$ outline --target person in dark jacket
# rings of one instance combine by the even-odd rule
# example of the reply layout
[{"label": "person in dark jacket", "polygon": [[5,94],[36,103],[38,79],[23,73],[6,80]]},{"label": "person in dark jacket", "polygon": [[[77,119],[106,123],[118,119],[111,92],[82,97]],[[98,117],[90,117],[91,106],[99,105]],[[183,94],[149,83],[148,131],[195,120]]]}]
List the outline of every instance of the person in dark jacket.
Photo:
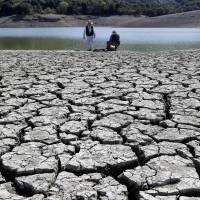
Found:
[{"label": "person in dark jacket", "polygon": [[89,20],[84,30],[83,37],[83,39],[86,39],[87,41],[88,50],[90,51],[92,50],[95,37],[96,37],[93,24],[91,20]]},{"label": "person in dark jacket", "polygon": [[115,31],[113,31],[110,37],[110,39],[107,43],[107,49],[108,51],[112,51],[112,50],[116,51],[120,44],[120,38],[119,34]]}]

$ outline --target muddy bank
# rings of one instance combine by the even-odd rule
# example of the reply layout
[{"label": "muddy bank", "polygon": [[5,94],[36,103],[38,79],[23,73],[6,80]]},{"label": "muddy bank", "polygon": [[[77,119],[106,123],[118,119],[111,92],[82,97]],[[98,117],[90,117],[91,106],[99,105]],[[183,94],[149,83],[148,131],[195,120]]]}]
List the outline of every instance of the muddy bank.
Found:
[{"label": "muddy bank", "polygon": [[200,152],[199,148],[200,142],[200,50],[194,51],[183,51],[152,53],[146,54],[130,52],[98,53],[67,51],[1,51],[0,56],[0,153],[1,160],[0,173],[0,199],[19,200],[61,200],[70,199],[143,200],[188,199],[193,197],[200,198]]},{"label": "muddy bank", "polygon": [[181,13],[155,17],[147,17],[143,16],[139,17],[129,16],[112,16],[108,17],[88,16],[79,15],[81,16],[72,15],[74,16],[56,15],[43,15],[27,16],[23,17],[18,16],[0,17],[0,28],[7,27],[65,27],[65,26],[69,27],[84,26],[88,19],[92,19],[96,26],[102,26],[125,27],[181,27],[200,27],[200,11],[192,11],[190,12]]}]

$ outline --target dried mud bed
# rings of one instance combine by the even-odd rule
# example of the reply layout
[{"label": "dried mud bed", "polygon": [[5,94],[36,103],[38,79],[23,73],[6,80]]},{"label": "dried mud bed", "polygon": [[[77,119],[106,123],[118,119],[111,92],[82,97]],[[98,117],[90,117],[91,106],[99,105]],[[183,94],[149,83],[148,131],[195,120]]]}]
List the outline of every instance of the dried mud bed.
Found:
[{"label": "dried mud bed", "polygon": [[130,52],[100,53],[80,52],[14,51],[1,51],[0,56],[0,200],[138,200],[196,200],[200,199],[200,58],[200,50],[194,51],[180,51],[145,54]]}]

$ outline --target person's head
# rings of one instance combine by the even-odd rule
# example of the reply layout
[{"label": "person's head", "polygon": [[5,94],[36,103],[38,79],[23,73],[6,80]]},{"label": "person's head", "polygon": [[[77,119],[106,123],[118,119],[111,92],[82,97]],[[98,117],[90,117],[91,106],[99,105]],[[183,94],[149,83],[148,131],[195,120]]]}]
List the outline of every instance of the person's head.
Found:
[{"label": "person's head", "polygon": [[90,20],[88,20],[87,25],[89,26],[93,26],[93,22]]},{"label": "person's head", "polygon": [[116,34],[118,33],[114,30],[113,29],[112,34]]}]

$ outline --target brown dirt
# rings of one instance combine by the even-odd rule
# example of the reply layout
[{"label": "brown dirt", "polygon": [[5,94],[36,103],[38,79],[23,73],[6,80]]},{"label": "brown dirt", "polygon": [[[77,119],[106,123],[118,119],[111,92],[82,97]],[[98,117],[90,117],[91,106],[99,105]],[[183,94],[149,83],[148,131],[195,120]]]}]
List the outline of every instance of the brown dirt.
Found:
[{"label": "brown dirt", "polygon": [[0,20],[0,28],[7,27],[55,27],[62,26],[60,27],[69,26],[81,26],[85,25],[85,24],[88,19],[92,19],[96,26],[104,26],[127,27],[200,27],[200,10],[194,11],[174,14],[156,17],[147,17],[143,16],[139,17],[129,16],[123,15],[125,16],[111,16],[107,17],[87,16],[79,15],[81,16],[76,16],[54,15],[45,15],[29,16],[21,17],[17,16],[1,17]]}]

